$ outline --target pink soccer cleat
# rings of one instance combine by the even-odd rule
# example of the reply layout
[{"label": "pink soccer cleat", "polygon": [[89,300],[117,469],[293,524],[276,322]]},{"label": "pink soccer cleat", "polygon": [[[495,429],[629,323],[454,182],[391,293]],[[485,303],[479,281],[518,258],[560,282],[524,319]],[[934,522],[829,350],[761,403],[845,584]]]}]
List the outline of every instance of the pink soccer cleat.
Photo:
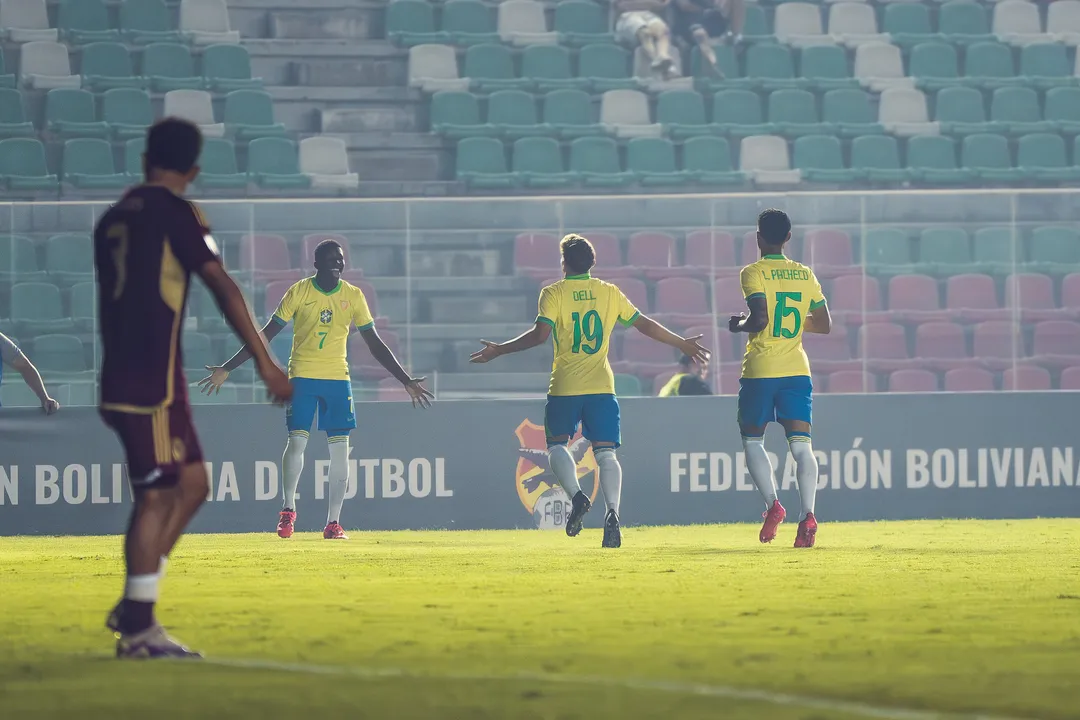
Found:
[{"label": "pink soccer cleat", "polygon": [[777,499],[768,511],[763,514],[764,522],[759,534],[759,539],[761,543],[769,543],[776,537],[778,526],[783,523],[786,516],[786,511]]},{"label": "pink soccer cleat", "polygon": [[277,533],[279,537],[287,539],[291,537],[294,531],[294,526],[296,518],[296,512],[291,510],[282,510],[279,515],[279,522],[277,526]]},{"label": "pink soccer cleat", "polygon": [[324,529],[324,539],[341,540],[347,540],[348,538],[341,525],[337,522],[330,522]]},{"label": "pink soccer cleat", "polygon": [[816,519],[812,513],[807,513],[806,517],[799,523],[797,534],[794,545],[795,548],[809,548],[814,546],[816,537],[817,525]]}]

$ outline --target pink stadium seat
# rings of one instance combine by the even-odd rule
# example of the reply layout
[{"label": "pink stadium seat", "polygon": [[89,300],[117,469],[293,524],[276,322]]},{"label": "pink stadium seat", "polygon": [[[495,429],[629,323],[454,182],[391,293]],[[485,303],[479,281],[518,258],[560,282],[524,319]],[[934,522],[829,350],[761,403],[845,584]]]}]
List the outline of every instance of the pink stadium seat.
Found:
[{"label": "pink stadium seat", "polygon": [[858,357],[867,359],[869,367],[875,371],[886,372],[910,368],[914,366],[909,354],[904,327],[893,323],[883,322],[862,325],[858,332]]},{"label": "pink stadium seat", "polygon": [[[1035,273],[1023,273],[1008,276],[1005,283],[1005,308],[1011,313],[1018,312],[1020,320],[1024,322],[1035,322],[1043,320],[1064,319],[1076,314],[1060,307],[1055,303],[1053,281],[1049,276]],[[1080,293],[1076,299],[1080,302]],[[1075,308],[1080,311],[1080,304]]]},{"label": "pink stadium seat", "polygon": [[847,327],[838,324],[834,326],[828,335],[808,333],[802,335],[805,350],[810,360],[811,365],[814,370],[827,373],[845,370],[861,370],[861,360],[852,360]]},{"label": "pink stadium seat", "polygon": [[667,270],[679,265],[677,256],[675,239],[667,233],[653,232],[639,232],[632,235],[629,239],[627,259],[628,265],[648,271],[652,270],[661,273],[657,277],[664,277]]},{"label": "pink stadium seat", "polygon": [[994,280],[989,275],[977,274],[962,274],[949,277],[946,283],[946,306],[953,318],[968,322],[976,322],[1005,319],[1009,317],[1009,312],[1001,308],[998,302]]},{"label": "pink stadium seat", "polygon": [[891,317],[902,322],[916,323],[930,321],[945,321],[949,314],[941,310],[940,306],[937,283],[933,278],[925,275],[900,275],[891,278],[889,282],[889,308]]},{"label": "pink stadium seat", "polygon": [[1080,364],[1080,324],[1069,321],[1055,321],[1042,321],[1036,324],[1034,332],[1033,353],[1040,364],[1058,367],[1065,367]]},{"label": "pink stadium seat", "polygon": [[514,248],[514,263],[517,274],[524,275],[541,281],[558,273],[561,261],[559,246],[559,238],[553,235],[544,233],[523,233],[516,236]]},{"label": "pink stadium seat", "polygon": [[927,322],[916,327],[915,338],[915,355],[924,367],[946,370],[971,364],[963,329],[960,325],[948,322]]},{"label": "pink stadium seat", "polygon": [[617,237],[613,234],[601,232],[584,233],[584,235],[593,245],[596,255],[596,264],[593,272],[594,276],[604,279],[608,279],[638,274],[636,269],[624,265],[621,246]]},{"label": "pink stadium seat", "polygon": [[[737,359],[733,350],[733,335],[725,328],[719,329],[709,325],[688,327],[683,333],[684,337],[702,336],[700,343],[714,352],[711,365],[715,366],[719,363],[728,363]],[[738,358],[741,362],[741,353],[742,349],[740,345],[740,354]]]},{"label": "pink stadium seat", "polygon": [[890,374],[888,392],[936,392],[938,388],[938,382],[936,374],[930,371],[921,369],[897,370]]},{"label": "pink stadium seat", "polygon": [[757,245],[756,230],[746,232],[743,236],[740,258],[740,264],[743,266],[750,264],[759,260],[761,256],[760,251]]},{"label": "pink stadium seat", "polygon": [[825,392],[832,393],[871,393],[877,391],[877,379],[872,373],[857,371],[841,371],[827,375],[827,387]]},{"label": "pink stadium seat", "polygon": [[877,278],[869,275],[857,274],[838,277],[832,281],[832,286],[827,296],[830,313],[836,323],[859,324],[864,322],[888,320],[888,316],[882,312],[880,285]]},{"label": "pink stadium seat", "polygon": [[711,379],[710,383],[715,394],[720,395],[737,395],[740,388],[740,371],[725,371],[717,374]]},{"label": "pink stadium seat", "polygon": [[379,381],[378,392],[378,400],[382,402],[411,402],[411,396],[396,378],[385,378]]},{"label": "pink stadium seat", "polygon": [[285,238],[279,235],[267,234],[252,235],[248,234],[241,237],[239,265],[241,271],[251,272],[256,281],[296,280],[303,276],[302,272],[295,268]]},{"label": "pink stadium seat", "polygon": [[[387,371],[372,358],[365,342],[360,334],[352,334],[348,341],[348,357],[350,366],[356,375],[368,380],[383,379],[387,377]],[[380,336],[391,351],[400,359],[401,357],[397,333],[389,331],[382,331]]]},{"label": "pink stadium seat", "polygon": [[1080,274],[1073,273],[1065,276],[1062,281],[1061,296],[1061,307],[1072,317],[1080,316]]},{"label": "pink stadium seat", "polygon": [[995,390],[994,378],[991,372],[981,368],[969,367],[962,367],[946,371],[944,379],[944,389],[949,392],[986,392]]},{"label": "pink stadium seat", "polygon": [[1063,369],[1061,373],[1059,385],[1060,389],[1065,390],[1080,390],[1080,366],[1074,366]]},{"label": "pink stadium seat", "polygon": [[370,282],[359,280],[353,283],[361,290],[365,297],[372,315],[372,316],[379,320],[378,305],[378,298],[374,287]]},{"label": "pink stadium seat", "polygon": [[613,284],[617,285],[641,313],[649,313],[648,293],[645,283],[637,278],[627,277],[615,279]]},{"label": "pink stadium seat", "polygon": [[718,277],[723,276],[738,275],[740,268],[735,261],[735,239],[730,233],[723,231],[697,230],[687,234],[686,240],[684,269],[690,274],[712,276]]},{"label": "pink stadium seat", "polygon": [[638,375],[645,378],[653,378],[661,372],[672,369],[677,360],[677,353],[672,348],[652,340],[636,332],[627,333],[623,339],[622,359],[613,364],[617,372]]},{"label": "pink stadium seat", "polygon": [[1044,391],[1052,389],[1051,376],[1049,371],[1042,367],[1030,365],[1020,365],[1013,368],[1006,369],[1003,375],[1002,389],[1007,391],[1011,390],[1020,391]]},{"label": "pink stadium seat", "polygon": [[852,272],[854,263],[851,239],[847,233],[841,230],[830,228],[823,228],[808,231],[803,240],[802,261],[813,269],[818,278],[828,278]]},{"label": "pink stadium seat", "polygon": [[344,255],[346,271],[359,272],[358,270],[352,270],[348,240],[345,236],[333,233],[315,233],[304,236],[302,244],[302,253],[300,259],[300,267],[308,273],[314,261],[314,252],[316,247],[325,240],[335,240],[341,245]]},{"label": "pink stadium seat", "polygon": [[657,282],[655,312],[667,322],[682,326],[711,322],[711,310],[706,295],[706,287],[703,281],[692,278],[668,278]]},{"label": "pink stadium seat", "polygon": [[973,354],[980,364],[995,370],[1002,370],[1014,364],[1016,357],[1022,357],[1026,355],[1023,335],[1018,325],[1008,321],[989,321],[975,325],[973,332]]},{"label": "pink stadium seat", "polygon": [[285,280],[271,282],[266,285],[264,299],[264,317],[269,318],[275,311],[279,303],[293,283]]},{"label": "pink stadium seat", "polygon": [[718,318],[724,323],[730,315],[744,312],[748,312],[747,304],[742,294],[741,284],[738,277],[718,278],[714,284],[714,302]]}]

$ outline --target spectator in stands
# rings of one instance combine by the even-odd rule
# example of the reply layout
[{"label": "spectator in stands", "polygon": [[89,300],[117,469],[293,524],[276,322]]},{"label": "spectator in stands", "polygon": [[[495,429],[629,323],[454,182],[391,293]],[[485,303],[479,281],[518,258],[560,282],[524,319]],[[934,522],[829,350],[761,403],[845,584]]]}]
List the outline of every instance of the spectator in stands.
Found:
[{"label": "spectator in stands", "polygon": [[708,365],[698,363],[688,355],[682,355],[679,360],[680,370],[664,386],[657,395],[661,397],[666,397],[696,395],[709,395],[713,394],[705,380],[708,373]]},{"label": "spectator in stands", "polygon": [[718,67],[713,45],[716,40],[720,39],[733,45],[741,42],[746,13],[745,0],[672,0],[672,24],[676,37],[689,45],[696,45],[714,73],[722,78],[723,74]]},{"label": "spectator in stands", "polygon": [[671,32],[663,17],[671,0],[615,0],[615,9],[619,14],[615,26],[616,36],[623,43],[632,48],[640,44],[650,61],[652,70],[666,78],[672,75],[674,64],[671,54]]},{"label": "spectator in stands", "polygon": [[2,382],[3,365],[6,365],[18,371],[32,391],[37,395],[41,402],[42,408],[46,414],[51,414],[59,410],[59,403],[48,395],[40,375],[35,367],[21,351],[16,344],[0,332],[0,382]]}]

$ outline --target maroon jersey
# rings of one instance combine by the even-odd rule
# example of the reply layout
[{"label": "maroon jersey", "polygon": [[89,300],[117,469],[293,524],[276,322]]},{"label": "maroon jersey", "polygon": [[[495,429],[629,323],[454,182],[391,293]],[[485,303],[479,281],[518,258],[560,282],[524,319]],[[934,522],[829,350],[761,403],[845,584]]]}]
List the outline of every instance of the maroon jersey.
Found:
[{"label": "maroon jersey", "polygon": [[217,249],[199,209],[164,187],[143,185],[132,189],[100,218],[95,231],[94,242],[98,289],[99,321],[103,347],[101,378],[101,409],[142,414],[187,401],[186,379],[183,372],[181,331],[191,275],[207,262],[219,259]]}]

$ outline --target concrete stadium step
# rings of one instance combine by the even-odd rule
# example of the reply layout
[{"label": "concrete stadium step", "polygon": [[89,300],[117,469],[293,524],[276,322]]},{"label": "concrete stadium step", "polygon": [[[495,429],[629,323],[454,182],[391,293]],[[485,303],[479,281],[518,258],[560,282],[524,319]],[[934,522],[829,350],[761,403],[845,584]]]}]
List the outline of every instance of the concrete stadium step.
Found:
[{"label": "concrete stadium step", "polygon": [[243,41],[251,57],[253,77],[262,77],[268,85],[303,85],[307,87],[403,87],[407,85],[407,53],[383,41],[364,41],[333,39],[320,40],[302,39],[254,39]]},{"label": "concrete stadium step", "polygon": [[229,0],[230,26],[244,37],[274,37],[322,39],[327,38],[365,39],[377,37],[383,26],[386,3],[363,0],[246,0]]}]

